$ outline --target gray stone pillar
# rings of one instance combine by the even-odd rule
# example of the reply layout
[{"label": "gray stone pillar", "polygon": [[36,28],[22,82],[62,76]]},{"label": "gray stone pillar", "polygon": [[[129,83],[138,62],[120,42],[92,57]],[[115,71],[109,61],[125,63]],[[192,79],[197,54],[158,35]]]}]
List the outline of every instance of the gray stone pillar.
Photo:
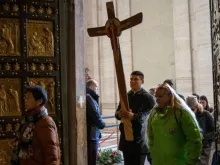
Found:
[{"label": "gray stone pillar", "polygon": [[86,124],[85,91],[84,49],[84,25],[83,4],[83,0],[70,0],[66,1],[62,1],[59,3],[64,4],[60,12],[62,13],[60,18],[61,24],[61,56],[62,56],[61,60],[62,82],[61,80],[62,90],[62,98],[64,129],[63,128],[64,143],[64,152],[62,153],[64,160],[64,165],[87,165],[87,145]]},{"label": "gray stone pillar", "polygon": [[193,87],[195,88],[192,90],[200,95],[205,95],[208,97],[210,104],[214,105],[213,104],[213,86],[212,65],[211,40],[210,33],[211,35],[210,28],[210,18],[209,1],[205,0],[190,0],[189,9],[190,7],[190,20],[192,47],[192,55],[193,63],[192,61],[193,71]]},{"label": "gray stone pillar", "polygon": [[174,46],[175,58],[175,62],[176,82],[176,90],[182,94],[186,96],[192,93],[192,67],[191,61],[192,63],[191,56],[191,39],[190,32],[189,11],[189,7],[188,0],[173,0],[173,15],[174,35],[174,42],[175,48]]}]

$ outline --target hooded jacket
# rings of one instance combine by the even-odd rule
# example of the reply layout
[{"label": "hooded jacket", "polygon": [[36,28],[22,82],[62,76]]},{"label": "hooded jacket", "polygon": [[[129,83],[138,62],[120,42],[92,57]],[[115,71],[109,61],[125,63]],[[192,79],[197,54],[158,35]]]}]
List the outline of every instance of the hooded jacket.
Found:
[{"label": "hooded jacket", "polygon": [[[152,165],[184,165],[188,164],[191,165],[195,165],[198,161],[202,147],[202,139],[198,125],[192,115],[188,111],[183,108],[176,108],[166,107],[165,112],[162,114],[158,111],[156,106],[152,111],[148,120],[148,143],[151,155],[152,161]],[[181,115],[179,115],[179,124],[176,120],[174,112],[175,111],[181,112]]]}]

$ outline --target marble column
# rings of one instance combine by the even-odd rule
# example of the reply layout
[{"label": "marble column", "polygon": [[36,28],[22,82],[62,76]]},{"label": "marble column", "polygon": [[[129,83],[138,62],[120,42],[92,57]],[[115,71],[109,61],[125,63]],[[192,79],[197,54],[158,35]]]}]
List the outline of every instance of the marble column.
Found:
[{"label": "marble column", "polygon": [[131,4],[131,11],[132,15],[136,14],[139,12],[143,12],[143,22],[139,25],[133,28],[132,29],[132,47],[133,65],[135,70],[141,70],[145,75],[145,82],[144,86],[146,90],[156,86],[161,83],[166,79],[175,79],[175,66],[174,45],[173,22],[173,15],[172,0],[130,0]]},{"label": "marble column", "polygon": [[193,71],[193,87],[195,88],[192,90],[200,95],[206,95],[208,98],[210,103],[213,104],[213,87],[212,66],[212,55],[211,51],[210,22],[210,18],[209,1],[205,0],[190,0],[189,8],[190,10],[190,20],[192,47],[192,55],[193,59],[192,63]]},{"label": "marble column", "polygon": [[62,60],[61,62],[62,76],[61,80],[62,90],[62,96],[63,100],[62,104],[63,108],[63,119],[65,127],[63,131],[64,133],[64,151],[66,152],[62,153],[64,160],[64,165],[87,165],[87,146],[86,123],[85,93],[85,69],[84,48],[84,27],[83,0],[69,0],[61,3],[65,3],[65,7],[63,13],[61,17],[61,40],[62,38],[61,47]]},{"label": "marble column", "polygon": [[191,56],[192,58],[191,45],[191,34],[190,30],[189,9],[189,5],[188,0],[174,0],[172,1],[173,5],[173,16],[174,36],[174,40],[175,64],[176,90],[182,94],[186,96],[192,93],[193,89],[192,84],[192,61]]}]

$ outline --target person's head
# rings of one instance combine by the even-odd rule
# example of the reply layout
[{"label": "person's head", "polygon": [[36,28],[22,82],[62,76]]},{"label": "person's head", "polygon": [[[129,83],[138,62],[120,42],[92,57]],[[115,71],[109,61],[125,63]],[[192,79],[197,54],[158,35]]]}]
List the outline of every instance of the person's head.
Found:
[{"label": "person's head", "polygon": [[187,104],[191,109],[194,113],[201,112],[203,112],[203,107],[202,106],[198,101],[196,96],[191,95],[187,97],[186,102]]},{"label": "person's head", "polygon": [[165,84],[166,83],[167,84],[171,87],[173,88],[174,85],[172,80],[171,79],[167,79],[162,83]]},{"label": "person's head", "polygon": [[164,80],[163,84],[167,84],[173,88],[173,80],[169,79],[165,79],[167,80]]},{"label": "person's head", "polygon": [[144,82],[144,74],[142,72],[138,71],[133,71],[130,76],[130,86],[133,91],[137,91],[141,89]]},{"label": "person's head", "polygon": [[91,79],[86,82],[86,87],[92,90],[97,94],[98,94],[98,85],[97,81],[93,80],[95,79]]},{"label": "person's head", "polygon": [[156,100],[158,107],[163,108],[167,106],[171,105],[171,100],[173,96],[170,90],[168,85],[167,84],[163,84],[161,85],[156,89],[156,93],[155,94]]},{"label": "person's head", "polygon": [[149,92],[151,95],[155,96],[155,88],[151,88],[150,87]]},{"label": "person's head", "polygon": [[200,100],[199,100],[201,105],[202,105],[204,109],[209,110],[209,105],[207,97],[205,95],[201,95],[203,96],[200,96]]},{"label": "person's head", "polygon": [[200,97],[197,93],[193,93],[192,95],[197,97],[197,101],[198,99],[199,101]]},{"label": "person's head", "polygon": [[30,110],[42,107],[46,104],[47,100],[47,94],[45,90],[45,89],[40,86],[30,86],[26,88],[25,95],[24,94],[25,108],[26,110]]}]

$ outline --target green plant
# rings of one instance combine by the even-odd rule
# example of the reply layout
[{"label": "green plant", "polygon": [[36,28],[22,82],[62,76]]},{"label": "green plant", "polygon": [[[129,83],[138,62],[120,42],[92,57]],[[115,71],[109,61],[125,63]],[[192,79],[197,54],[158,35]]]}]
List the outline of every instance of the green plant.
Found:
[{"label": "green plant", "polygon": [[120,163],[122,162],[122,158],[121,154],[117,151],[107,150],[102,151],[100,150],[98,154],[97,163],[97,165],[114,165],[116,163]]}]

